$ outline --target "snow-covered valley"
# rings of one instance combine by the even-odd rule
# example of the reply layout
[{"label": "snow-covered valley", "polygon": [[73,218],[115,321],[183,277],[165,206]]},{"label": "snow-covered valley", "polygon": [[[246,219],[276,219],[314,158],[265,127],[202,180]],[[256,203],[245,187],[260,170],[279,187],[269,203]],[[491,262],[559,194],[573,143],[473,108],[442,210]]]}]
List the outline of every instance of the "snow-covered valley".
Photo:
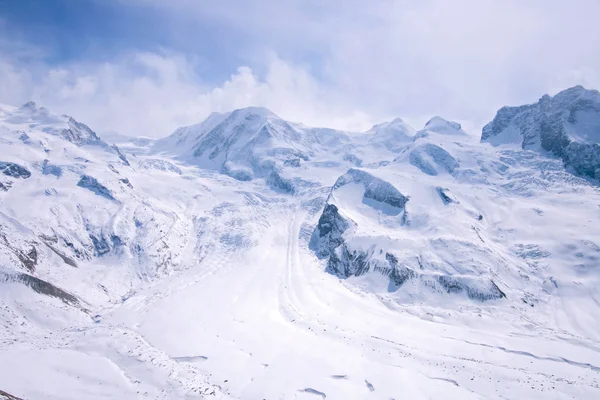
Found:
[{"label": "snow-covered valley", "polygon": [[178,129],[171,136],[156,141],[144,138],[108,142],[85,125],[30,103],[20,107],[0,106],[0,390],[22,399],[178,398],[253,399],[594,399],[600,396],[600,172],[598,137],[600,94],[577,87],[535,105],[502,109],[482,134],[464,132],[460,125],[436,116],[419,131],[398,119],[359,134],[286,122],[264,108],[249,108],[211,116],[200,124]]}]

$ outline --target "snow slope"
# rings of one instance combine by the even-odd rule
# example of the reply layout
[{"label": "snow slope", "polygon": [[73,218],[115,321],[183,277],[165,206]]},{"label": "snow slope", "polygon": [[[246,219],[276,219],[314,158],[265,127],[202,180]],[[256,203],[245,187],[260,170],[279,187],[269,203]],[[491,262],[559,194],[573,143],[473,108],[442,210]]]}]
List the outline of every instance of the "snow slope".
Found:
[{"label": "snow slope", "polygon": [[250,108],[217,115],[158,141],[138,139],[110,145],[83,124],[29,104],[21,108],[0,107],[0,216],[0,390],[24,399],[181,398],[254,399],[371,399],[505,398],[592,399],[599,397],[600,349],[600,226],[600,191],[596,182],[573,175],[558,157],[504,143],[482,144],[463,131],[459,124],[436,117],[418,132],[397,120],[363,133],[343,132],[286,122],[264,109]]}]

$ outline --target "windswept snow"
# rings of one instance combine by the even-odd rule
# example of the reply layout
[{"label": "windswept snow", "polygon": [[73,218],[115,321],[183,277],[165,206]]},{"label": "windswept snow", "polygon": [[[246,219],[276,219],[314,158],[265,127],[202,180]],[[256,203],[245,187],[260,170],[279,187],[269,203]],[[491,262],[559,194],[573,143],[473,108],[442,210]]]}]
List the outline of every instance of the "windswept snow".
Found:
[{"label": "windswept snow", "polygon": [[[0,106],[0,334],[0,390],[22,399],[195,399],[422,399],[461,398],[594,399],[600,397],[600,225],[600,191],[597,182],[574,175],[557,156],[505,143],[481,143],[464,132],[459,124],[436,117],[418,132],[398,119],[363,133],[342,132],[287,122],[265,109],[253,108],[213,115],[201,124],[179,129],[167,139],[119,141],[116,149],[82,124],[29,103],[22,107]],[[595,128],[593,118],[580,114],[578,132],[589,141]]]}]

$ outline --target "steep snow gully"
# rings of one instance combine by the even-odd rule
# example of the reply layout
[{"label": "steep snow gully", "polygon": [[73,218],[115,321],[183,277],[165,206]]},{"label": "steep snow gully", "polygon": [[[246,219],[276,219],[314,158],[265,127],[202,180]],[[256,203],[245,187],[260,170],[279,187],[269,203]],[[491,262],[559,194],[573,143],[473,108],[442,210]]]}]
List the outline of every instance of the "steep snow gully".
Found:
[{"label": "steep snow gully", "polygon": [[[483,399],[600,399],[600,187],[592,174],[581,174],[559,155],[523,144],[544,129],[531,125],[545,120],[520,113],[544,113],[545,107],[530,106],[510,112],[483,142],[463,131],[460,124],[435,117],[419,132],[398,119],[363,133],[341,132],[282,121],[268,110],[253,108],[212,115],[205,123],[183,128],[163,140],[131,139],[110,146],[84,124],[28,103],[23,108],[0,106],[0,398],[45,399]],[[574,88],[551,107],[551,117],[562,124],[572,143],[590,135],[600,111],[597,92]],[[585,123],[559,118],[562,103],[585,99]],[[589,156],[585,166],[600,168]]]}]

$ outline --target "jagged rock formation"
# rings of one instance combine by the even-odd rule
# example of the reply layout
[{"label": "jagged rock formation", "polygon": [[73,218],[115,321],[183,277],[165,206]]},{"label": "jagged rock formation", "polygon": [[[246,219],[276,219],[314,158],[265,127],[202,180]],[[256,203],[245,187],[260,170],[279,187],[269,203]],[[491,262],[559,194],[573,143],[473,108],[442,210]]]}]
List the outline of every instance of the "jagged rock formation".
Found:
[{"label": "jagged rock formation", "polygon": [[457,202],[453,195],[451,195],[449,189],[440,187],[436,187],[436,191],[440,197],[443,203],[446,205]]},{"label": "jagged rock formation", "polygon": [[8,162],[4,162],[0,161],[0,170],[4,175],[15,178],[27,179],[31,176],[31,172],[25,168],[15,163]]},{"label": "jagged rock formation", "polygon": [[[449,294],[462,293],[472,300],[482,301],[502,298],[506,296],[492,279],[477,275],[451,274],[452,265],[445,266],[441,263],[423,260],[419,250],[413,253],[404,251],[398,256],[398,251],[387,239],[382,242],[372,231],[376,225],[383,229],[403,230],[408,226],[406,207],[410,199],[390,183],[364,170],[350,169],[347,173],[338,178],[331,191],[309,243],[310,247],[320,259],[327,260],[326,271],[344,279],[363,276],[373,273],[380,274],[389,279],[388,290],[392,292],[402,290],[409,282],[411,287],[420,285],[436,292]],[[435,192],[441,199],[443,204],[458,203],[446,188],[436,187]],[[369,224],[368,232],[362,233],[362,223]],[[414,264],[415,257],[418,261],[418,269]],[[434,246],[438,246],[437,239],[432,242]]]},{"label": "jagged rock formation", "polygon": [[537,103],[515,107],[503,107],[497,113],[494,119],[483,128],[481,141],[494,144],[511,143],[520,143],[523,149],[541,149],[552,153],[562,159],[566,167],[571,168],[578,174],[600,179],[600,104],[600,93],[595,90],[586,90],[580,85],[561,92],[553,97],[545,95]]},{"label": "jagged rock formation", "polygon": [[111,200],[116,200],[112,193],[110,189],[100,183],[99,183],[97,179],[88,175],[82,175],[80,179],[77,184],[77,186],[87,189],[93,192],[98,195],[105,197]]}]

